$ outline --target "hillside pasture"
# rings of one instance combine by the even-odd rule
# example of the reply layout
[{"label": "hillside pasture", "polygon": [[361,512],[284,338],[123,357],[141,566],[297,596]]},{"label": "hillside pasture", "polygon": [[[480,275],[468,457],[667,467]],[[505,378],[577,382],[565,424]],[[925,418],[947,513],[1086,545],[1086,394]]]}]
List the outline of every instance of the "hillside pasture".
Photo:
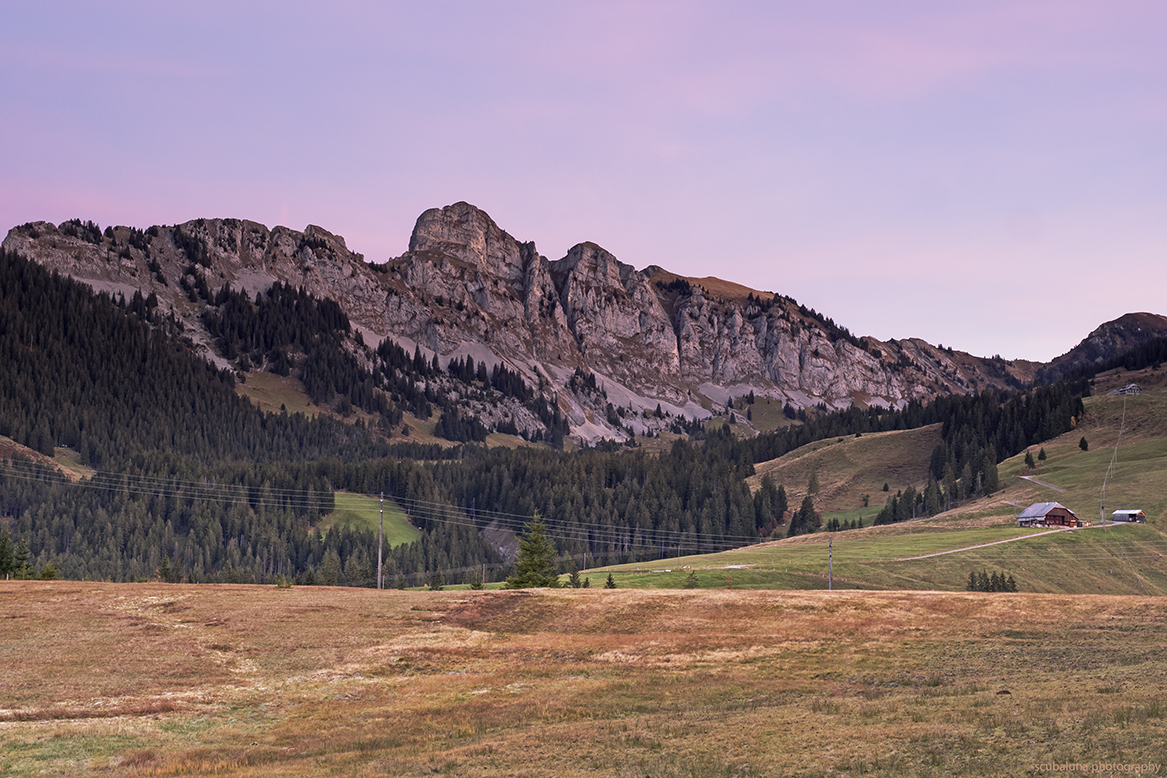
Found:
[{"label": "hillside pasture", "polygon": [[[882,506],[888,496],[911,485],[920,488],[926,483],[931,452],[941,440],[939,424],[912,430],[867,434],[828,439],[809,444],[776,459],[756,464],[756,474],[747,480],[755,491],[766,474],[787,491],[791,509],[796,509],[806,493],[812,474],[817,477],[819,488],[815,501],[816,507],[826,518],[838,512],[862,508],[862,494],[868,494],[870,506]],[[890,492],[882,492],[883,483],[888,483]]]},{"label": "hillside pasture", "polygon": [[[1028,449],[1036,460],[1041,449],[1045,450],[1047,458],[1032,469],[1024,468],[1024,453],[1003,462],[998,469],[1003,491],[1018,509],[1037,501],[1057,501],[1068,507],[1084,520],[1097,522],[1102,518],[1101,507],[1105,482],[1106,519],[1117,508],[1137,508],[1145,511],[1151,524],[1167,523],[1167,412],[1167,394],[1149,392],[1136,396],[1096,395],[1085,400],[1085,412],[1076,429]],[[958,517],[977,506],[973,504],[953,513]],[[1083,452],[1078,445],[1084,436],[1089,449]],[[1115,463],[1114,471],[1108,476],[1112,458]],[[1037,481],[1024,481],[1023,474]]]},{"label": "hillside pasture", "polygon": [[[335,509],[321,520],[317,527],[321,533],[326,533],[332,529],[344,527],[352,530],[378,532],[381,518],[381,502],[377,498],[345,492],[336,492],[334,499]],[[392,547],[416,541],[421,537],[421,531],[411,524],[405,512],[392,500],[386,499],[384,503],[384,528],[386,545]]]},{"label": "hillside pasture", "polygon": [[1022,592],[1167,595],[1167,539],[1156,527],[1127,525],[1054,531],[1006,526],[954,529],[918,522],[905,523],[836,533],[821,533],[719,553],[605,567],[586,572],[595,583],[611,571],[619,587],[681,588],[690,571],[695,571],[701,588],[768,589],[827,589],[829,556],[833,558],[834,588],[964,591],[971,571],[1012,573]]},{"label": "hillside pasture", "polygon": [[303,385],[299,379],[293,376],[280,376],[273,373],[258,370],[247,373],[244,382],[236,384],[236,392],[248,398],[262,410],[274,413],[302,413],[308,416],[314,416],[322,411],[319,406],[312,404]]},{"label": "hillside pasture", "polygon": [[307,587],[204,586],[59,582],[0,582],[0,769],[5,775],[248,776],[363,776],[406,775],[510,776],[968,776],[1033,774],[1048,763],[1160,764],[1167,755],[1167,652],[1160,639],[1167,626],[1167,598],[916,592],[566,591],[406,592]]}]

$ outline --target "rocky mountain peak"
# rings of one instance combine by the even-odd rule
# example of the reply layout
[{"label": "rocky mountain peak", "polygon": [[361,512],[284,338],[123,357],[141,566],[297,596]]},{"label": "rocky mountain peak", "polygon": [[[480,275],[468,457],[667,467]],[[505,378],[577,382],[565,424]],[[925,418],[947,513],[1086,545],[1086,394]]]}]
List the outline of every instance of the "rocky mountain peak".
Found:
[{"label": "rocky mountain peak", "polygon": [[[524,267],[522,244],[498,226],[486,212],[466,202],[459,202],[449,206],[426,210],[417,220],[410,240],[409,251],[413,253],[431,252],[446,255],[474,265],[484,271],[512,281],[522,278]],[[530,244],[527,253],[533,253],[534,245]]]}]

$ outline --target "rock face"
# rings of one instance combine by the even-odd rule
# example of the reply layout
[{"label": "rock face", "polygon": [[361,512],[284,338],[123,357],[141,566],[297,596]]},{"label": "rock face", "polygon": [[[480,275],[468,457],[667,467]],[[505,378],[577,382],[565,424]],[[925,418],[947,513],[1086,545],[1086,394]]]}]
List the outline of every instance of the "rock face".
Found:
[{"label": "rock face", "polygon": [[206,344],[199,315],[203,305],[182,288],[198,272],[213,290],[226,283],[253,293],[281,280],[337,301],[371,346],[384,337],[445,360],[468,355],[491,364],[502,362],[519,371],[531,386],[555,399],[578,437],[592,439],[615,432],[598,399],[580,390],[579,374],[592,376],[608,402],[640,412],[663,404],[671,413],[700,417],[751,391],[800,407],[823,404],[836,409],[856,404],[896,405],[937,395],[1018,386],[1031,376],[1033,366],[981,359],[914,340],[885,342],[855,337],[788,298],[712,279],[684,279],[654,267],[639,272],[594,243],[578,243],[556,262],[539,255],[534,243],[516,240],[479,209],[464,202],[424,212],[417,221],[406,253],[384,264],[371,264],[347,249],[344,239],[312,225],[301,232],[232,219],[200,220],[142,231],[121,227],[101,231],[75,222],[55,226],[41,221],[11,230],[3,246],[114,294],[153,293]]}]

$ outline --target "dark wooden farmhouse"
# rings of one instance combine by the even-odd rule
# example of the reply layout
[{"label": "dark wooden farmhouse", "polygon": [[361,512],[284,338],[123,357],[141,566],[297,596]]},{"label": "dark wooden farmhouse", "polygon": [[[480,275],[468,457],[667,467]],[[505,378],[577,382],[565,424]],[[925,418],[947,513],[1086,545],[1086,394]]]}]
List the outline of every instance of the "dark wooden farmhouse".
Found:
[{"label": "dark wooden farmhouse", "polygon": [[1076,517],[1074,513],[1064,506],[1056,502],[1045,502],[1032,504],[1016,517],[1019,526],[1035,526],[1044,527],[1053,526],[1076,527],[1084,526],[1083,522]]}]

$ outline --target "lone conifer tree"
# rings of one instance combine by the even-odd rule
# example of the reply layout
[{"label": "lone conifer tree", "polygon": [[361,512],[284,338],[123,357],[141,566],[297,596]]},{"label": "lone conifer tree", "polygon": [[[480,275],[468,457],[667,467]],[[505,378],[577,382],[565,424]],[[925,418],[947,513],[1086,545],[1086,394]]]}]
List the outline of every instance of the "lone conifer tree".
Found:
[{"label": "lone conifer tree", "polygon": [[22,540],[15,553],[14,558],[14,578],[21,580],[26,580],[32,577],[32,568],[30,563],[31,555],[27,538]]},{"label": "lone conifer tree", "polygon": [[5,528],[0,527],[0,578],[5,578],[13,572],[16,568],[15,559],[15,549]]},{"label": "lone conifer tree", "polygon": [[551,541],[547,538],[545,525],[537,513],[525,526],[523,535],[520,539],[514,574],[506,579],[504,588],[513,589],[547,587],[557,588],[559,584],[555,566],[556,550]]}]

